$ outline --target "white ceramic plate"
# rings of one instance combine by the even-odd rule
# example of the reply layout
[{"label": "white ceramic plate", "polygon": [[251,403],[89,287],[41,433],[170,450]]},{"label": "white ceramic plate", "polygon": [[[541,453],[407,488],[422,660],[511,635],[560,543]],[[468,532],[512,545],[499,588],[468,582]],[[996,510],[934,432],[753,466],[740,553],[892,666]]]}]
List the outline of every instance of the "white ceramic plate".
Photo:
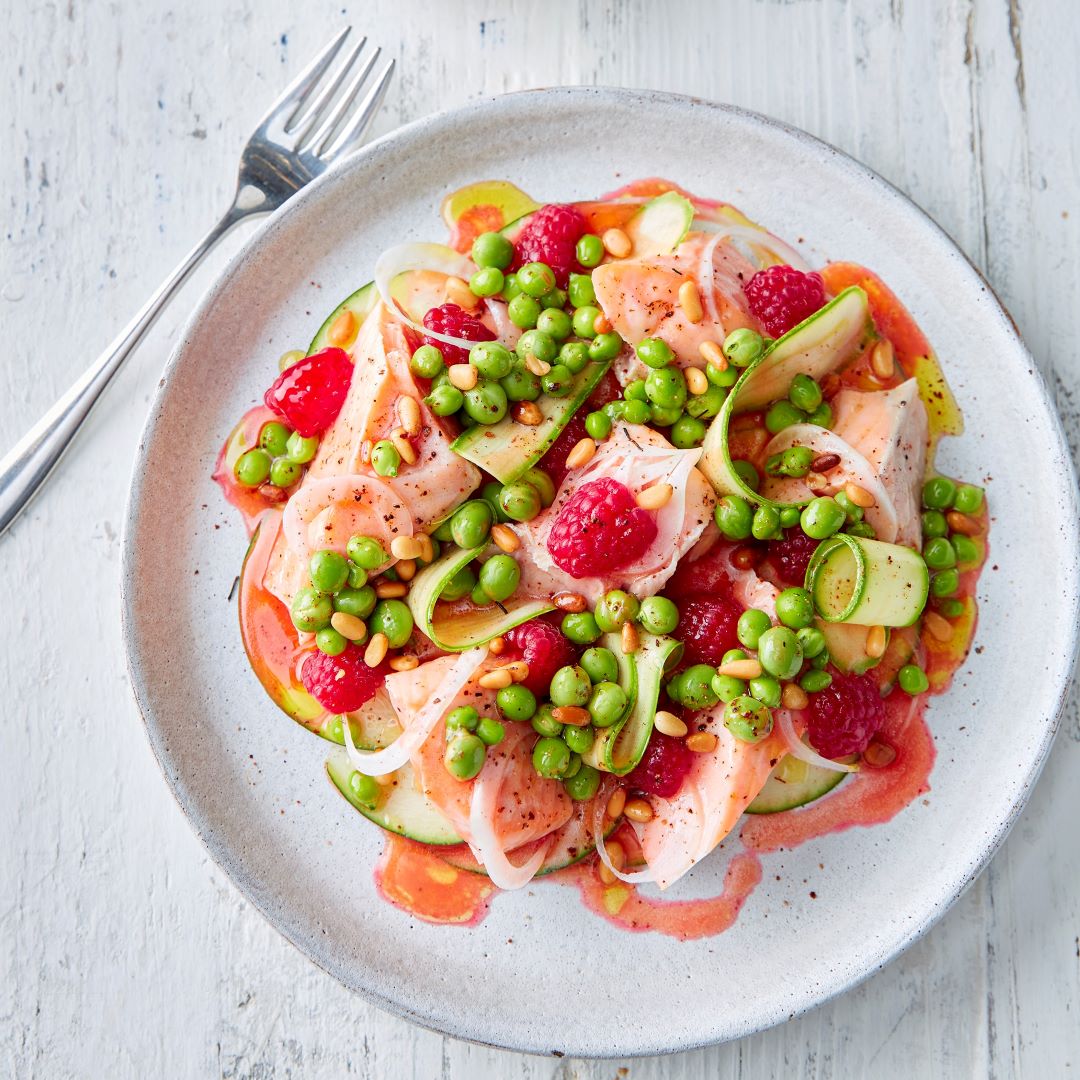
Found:
[{"label": "white ceramic plate", "polygon": [[[371,1000],[424,1025],[472,1040],[526,1051],[607,1056],[671,1051],[736,1038],[782,1021],[848,988],[895,956],[935,921],[980,871],[1015,819],[1048,752],[1074,653],[1078,590],[1076,501],[1062,432],[1033,363],[991,291],[947,237],[918,209],[866,168],[802,133],[740,110],[662,94],[559,88],[501,97],[413,124],[379,141],[293,199],[237,257],[190,320],[155,400],[136,466],[124,544],[124,613],[132,680],[160,766],[198,834],[245,895],[312,960]],[[810,260],[849,259],[874,267],[908,304],[938,350],[967,420],[967,434],[941,448],[943,471],[986,480],[994,516],[991,556],[980,587],[979,645],[946,697],[934,699],[928,716],[939,750],[930,792],[887,825],[838,834],[765,858],[765,877],[729,933],[690,943],[618,930],[588,913],[572,889],[543,884],[497,897],[486,920],[472,930],[426,925],[377,898],[371,873],[384,838],[332,791],[321,768],[328,746],[275,710],[247,666],[229,593],[247,544],[241,525],[210,479],[217,450],[237,418],[260,397],[283,350],[305,344],[337,301],[369,279],[376,255],[403,239],[443,239],[438,203],[446,192],[479,178],[508,178],[543,200],[586,199],[650,174],[667,176],[700,195],[725,198],[785,238],[806,238]],[[718,894],[726,859],[717,855],[677,886],[674,896]]]}]

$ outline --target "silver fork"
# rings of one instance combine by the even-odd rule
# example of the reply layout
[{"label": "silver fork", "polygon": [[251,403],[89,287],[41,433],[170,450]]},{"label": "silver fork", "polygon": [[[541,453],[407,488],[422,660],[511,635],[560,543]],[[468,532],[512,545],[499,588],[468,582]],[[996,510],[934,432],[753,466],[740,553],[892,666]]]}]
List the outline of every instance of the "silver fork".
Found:
[{"label": "silver fork", "polygon": [[349,49],[333,75],[329,73],[351,29],[346,26],[295,79],[267,111],[241,153],[236,194],[232,204],[221,219],[163,283],[108,348],[0,462],[0,534],[6,530],[48,478],[106,387],[190,273],[225,234],[246,217],[272,212],[316,176],[359,144],[382,102],[394,69],[394,60],[383,65],[378,75],[371,78],[381,51],[377,47],[357,66],[367,41],[366,36]]}]

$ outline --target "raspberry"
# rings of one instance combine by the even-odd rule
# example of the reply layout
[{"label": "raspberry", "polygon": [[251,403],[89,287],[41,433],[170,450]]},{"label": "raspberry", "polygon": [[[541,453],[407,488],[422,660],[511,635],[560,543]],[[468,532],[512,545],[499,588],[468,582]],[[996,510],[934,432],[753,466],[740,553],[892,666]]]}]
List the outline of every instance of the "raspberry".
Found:
[{"label": "raspberry", "polygon": [[629,488],[610,478],[601,478],[581,485],[561,509],[550,531],[546,546],[556,564],[576,578],[603,575],[633,562],[647,550],[657,535],[657,526],[650,512],[638,507]]},{"label": "raspberry", "polygon": [[801,528],[797,527],[787,531],[782,539],[768,542],[768,556],[773,563],[780,578],[786,585],[803,586],[807,567],[820,542],[806,535]]},{"label": "raspberry", "polygon": [[773,337],[779,337],[822,307],[826,301],[823,279],[817,272],[807,274],[786,265],[771,266],[754,274],[744,287],[750,309],[767,333]]},{"label": "raspberry", "polygon": [[333,657],[319,651],[312,652],[302,664],[301,677],[304,686],[313,697],[330,712],[339,714],[357,710],[372,698],[382,686],[389,667],[385,662],[374,669],[365,664],[363,650],[350,643],[340,655]]},{"label": "raspberry", "polygon": [[834,759],[863,751],[885,720],[885,706],[877,686],[871,677],[836,674],[830,686],[824,690],[811,695],[808,713],[808,732],[812,745],[822,756]]},{"label": "raspberry", "polygon": [[728,650],[738,648],[737,624],[742,610],[734,601],[718,596],[698,595],[681,602],[679,606],[679,620],[675,635],[684,645],[683,663],[687,665],[702,663],[717,666],[721,664],[723,656]]},{"label": "raspberry", "polygon": [[264,396],[265,405],[301,436],[306,438],[321,434],[332,424],[339,414],[349,389],[353,371],[353,365],[347,353],[339,348],[329,348],[295,363],[282,372]]},{"label": "raspberry", "polygon": [[521,659],[529,666],[529,675],[522,683],[538,697],[546,697],[552,677],[561,667],[576,664],[577,652],[567,638],[555,627],[539,617],[522,624],[508,632],[505,636],[510,647],[507,651],[516,654],[508,657],[504,652],[503,657],[510,660]]},{"label": "raspberry", "polygon": [[[424,316],[423,324],[429,330],[474,342],[489,341],[495,340],[496,336],[480,319],[455,304],[447,303],[429,310]],[[462,347],[448,344],[433,338],[425,338],[426,342],[441,350],[447,364],[468,363],[468,351]]]},{"label": "raspberry", "polygon": [[566,460],[573,447],[587,436],[583,411],[579,409],[569,420],[555,441],[543,456],[540,464],[550,476],[557,489],[567,474]]},{"label": "raspberry", "polygon": [[666,735],[654,730],[641,761],[627,776],[628,785],[643,792],[666,798],[674,796],[680,789],[691,767],[693,755],[682,740]]},{"label": "raspberry", "polygon": [[570,271],[579,269],[575,252],[576,243],[588,228],[583,215],[573,206],[549,204],[536,211],[523,228],[515,243],[515,258],[513,264],[515,270],[529,262],[539,262],[547,264],[554,272],[558,286],[566,288]]}]

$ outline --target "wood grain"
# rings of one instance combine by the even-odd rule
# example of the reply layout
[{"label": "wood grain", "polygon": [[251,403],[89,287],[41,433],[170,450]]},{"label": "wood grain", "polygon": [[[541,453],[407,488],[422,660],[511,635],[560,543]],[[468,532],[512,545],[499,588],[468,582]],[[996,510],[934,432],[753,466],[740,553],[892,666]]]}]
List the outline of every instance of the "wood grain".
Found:
[{"label": "wood grain", "polygon": [[[1055,394],[1075,451],[1080,435],[1078,167],[1080,21],[1070,0],[773,0],[647,2],[642,0],[453,3],[248,0],[94,4],[68,0],[11,5],[0,73],[0,191],[5,221],[0,280],[5,347],[0,366],[0,428],[10,440],[30,424],[106,342],[212,219],[230,191],[236,151],[264,103],[347,16],[401,64],[377,131],[487,93],[561,83],[605,83],[676,90],[744,105],[802,126],[867,162],[926,208],[978,263],[1008,305]],[[9,707],[0,731],[0,830],[0,1072],[17,1077],[408,1077],[608,1080],[622,1064],[633,1078],[1059,1077],[1080,1060],[1080,783],[1080,713],[1073,697],[1056,748],[1027,811],[989,870],[928,937],[853,992],[790,1024],[739,1043],[671,1058],[621,1063],[541,1060],[462,1044],[419,1029],[366,1005],[314,968],[247,906],[205,854],[162,785],[127,686],[116,597],[119,534],[132,456],[161,365],[188,310],[230,253],[222,250],[199,274],[123,374],[58,476],[0,548],[4,619],[0,667]],[[1023,687],[1012,704],[1023,723]],[[656,990],[643,972],[643,1001]]]}]

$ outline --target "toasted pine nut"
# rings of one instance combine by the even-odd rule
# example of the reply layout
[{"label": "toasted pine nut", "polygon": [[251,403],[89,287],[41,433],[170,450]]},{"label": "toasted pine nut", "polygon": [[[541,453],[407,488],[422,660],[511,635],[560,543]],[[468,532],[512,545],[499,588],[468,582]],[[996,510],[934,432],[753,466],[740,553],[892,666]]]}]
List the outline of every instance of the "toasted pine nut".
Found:
[{"label": "toasted pine nut", "polygon": [[718,743],[718,739],[716,735],[710,732],[697,732],[688,736],[685,741],[686,747],[693,752],[698,753],[710,753],[716,750]]},{"label": "toasted pine nut", "polygon": [[896,757],[896,749],[890,744],[874,738],[863,752],[862,757],[863,762],[873,768],[883,768],[892,763]]},{"label": "toasted pine nut", "polygon": [[892,378],[895,372],[895,351],[891,342],[887,339],[881,339],[874,345],[870,355],[870,366],[873,373],[878,379],[885,380]]},{"label": "toasted pine nut", "polygon": [[688,321],[694,324],[701,322],[704,313],[702,308],[700,296],[696,282],[692,280],[686,280],[680,286],[678,292],[679,303]]},{"label": "toasted pine nut", "polygon": [[514,404],[511,410],[512,419],[525,426],[539,426],[543,420],[543,413],[534,401],[522,401]]},{"label": "toasted pine nut", "polygon": [[953,637],[954,631],[953,625],[941,615],[931,610],[926,610],[923,616],[923,624],[928,633],[937,640],[944,642],[949,640]]},{"label": "toasted pine nut", "polygon": [[686,735],[688,730],[687,726],[683,720],[672,713],[665,710],[657,710],[654,719],[654,727],[663,734],[674,737],[682,737]]},{"label": "toasted pine nut", "polygon": [[602,311],[594,320],[593,327],[594,333],[597,335],[608,333],[612,330],[612,324]]},{"label": "toasted pine nut", "polygon": [[405,582],[411,582],[416,575],[417,569],[415,561],[411,559],[404,559],[397,562],[394,567],[399,579]]},{"label": "toasted pine nut", "polygon": [[352,342],[357,328],[355,314],[350,310],[346,309],[335,319],[327,334],[327,340],[332,346],[343,347]]},{"label": "toasted pine nut", "polygon": [[393,445],[398,452],[403,462],[409,465],[415,464],[417,460],[417,455],[416,451],[402,429],[396,429],[390,438]]},{"label": "toasted pine nut", "polygon": [[685,375],[689,392],[693,395],[701,395],[707,392],[710,384],[704,371],[698,368],[691,367],[686,369]]},{"label": "toasted pine nut", "polygon": [[530,352],[526,354],[524,362],[527,370],[536,376],[541,377],[549,373],[551,369],[551,365],[540,359]]},{"label": "toasted pine nut", "polygon": [[398,599],[407,595],[408,589],[406,583],[395,581],[381,581],[376,584],[375,589],[377,598],[382,599]]},{"label": "toasted pine nut", "polygon": [[389,665],[391,669],[398,672],[412,670],[416,669],[419,665],[419,658],[413,654],[402,654],[390,660]]},{"label": "toasted pine nut", "polygon": [[981,532],[981,527],[976,520],[956,510],[947,513],[946,518],[948,525],[953,532],[966,536],[975,536]]},{"label": "toasted pine nut", "polygon": [[[621,844],[617,841],[613,841],[605,846],[609,861],[616,869],[622,870],[625,865],[626,859],[625,852]],[[606,885],[614,884],[617,879],[612,871],[605,862],[599,861],[599,875],[602,882]]]},{"label": "toasted pine nut", "polygon": [[610,796],[606,807],[606,816],[612,819],[617,819],[622,815],[626,801],[626,789],[622,787],[617,787]]},{"label": "toasted pine nut", "polygon": [[506,670],[510,674],[512,682],[516,683],[520,683],[527,679],[529,674],[529,668],[528,663],[522,660],[517,660],[504,665],[502,670]]},{"label": "toasted pine nut", "polygon": [[467,310],[473,310],[480,304],[481,300],[469,287],[463,279],[451,275],[445,282],[445,297],[448,302],[454,303]]},{"label": "toasted pine nut", "polygon": [[421,431],[421,413],[419,404],[415,398],[406,395],[399,399],[397,405],[397,412],[402,429],[406,435],[415,436]]},{"label": "toasted pine nut", "polygon": [[654,814],[651,806],[645,799],[638,798],[627,801],[624,811],[626,817],[633,821],[640,823],[646,823],[652,820]]},{"label": "toasted pine nut", "polygon": [[717,670],[719,675],[728,676],[741,679],[751,679],[761,677],[763,669],[759,661],[753,658],[734,660],[719,666]]},{"label": "toasted pine nut", "polygon": [[831,487],[831,483],[827,477],[815,471],[811,471],[806,475],[805,482],[813,494],[822,494],[828,491]]},{"label": "toasted pine nut", "polygon": [[587,601],[585,597],[579,594],[573,593],[562,593],[552,598],[552,601],[558,609],[564,612],[574,614],[584,612],[587,606]]},{"label": "toasted pine nut", "polygon": [[488,642],[488,649],[490,654],[497,656],[502,654],[505,650],[506,643],[504,637],[498,636]]},{"label": "toasted pine nut", "polygon": [[782,704],[784,708],[789,710],[798,711],[806,708],[809,702],[809,698],[806,692],[796,683],[786,683],[783,688],[782,695]]},{"label": "toasted pine nut", "polygon": [[363,620],[356,616],[343,612],[334,612],[331,618],[331,626],[350,641],[357,642],[363,641],[367,635],[367,627]]},{"label": "toasted pine nut", "polygon": [[386,635],[380,632],[373,635],[364,653],[364,660],[366,665],[373,668],[378,666],[385,659],[388,649],[388,639]]},{"label": "toasted pine nut", "polygon": [[584,727],[591,723],[591,716],[587,709],[579,706],[561,706],[553,709],[551,716],[559,723],[576,727]]},{"label": "toasted pine nut", "polygon": [[879,658],[883,656],[887,646],[888,636],[884,626],[873,626],[868,629],[865,644],[865,651],[870,658]]},{"label": "toasted pine nut", "polygon": [[257,489],[259,494],[264,498],[271,502],[282,502],[286,500],[287,496],[287,492],[278,486],[268,483],[264,483]]},{"label": "toasted pine nut", "polygon": [[745,570],[755,568],[762,559],[762,552],[757,548],[751,545],[741,545],[734,550],[730,556],[730,561],[736,568]]},{"label": "toasted pine nut", "polygon": [[729,366],[729,361],[722,351],[722,347],[717,343],[710,340],[706,340],[699,345],[699,353],[706,362],[715,366],[719,371],[725,371]]},{"label": "toasted pine nut", "polygon": [[398,536],[393,539],[390,546],[392,555],[398,559],[414,559],[422,554],[422,545],[415,536]]},{"label": "toasted pine nut", "polygon": [[596,452],[596,443],[591,437],[585,437],[575,445],[567,456],[565,463],[568,469],[575,469],[582,466],[592,459]]},{"label": "toasted pine nut", "polygon": [[820,383],[823,397],[826,401],[831,400],[838,393],[842,386],[841,378],[834,372],[830,372],[821,379]]},{"label": "toasted pine nut", "polygon": [[864,508],[868,508],[874,506],[876,501],[872,493],[854,483],[849,481],[844,486],[844,491],[848,499],[857,506]]},{"label": "toasted pine nut", "polygon": [[811,462],[811,470],[819,474],[827,472],[838,466],[841,460],[839,455],[835,453],[827,453],[819,456]]},{"label": "toasted pine nut", "polygon": [[658,510],[669,502],[673,494],[673,488],[671,484],[665,483],[658,483],[642,490],[636,495],[635,500],[639,507],[648,510]]},{"label": "toasted pine nut", "polygon": [[425,563],[431,563],[434,559],[434,546],[431,537],[425,533],[416,533],[413,538],[420,544],[420,552],[418,557]]},{"label": "toasted pine nut", "polygon": [[609,228],[602,235],[601,240],[606,251],[615,258],[625,258],[632,252],[632,242],[626,232],[618,228]]},{"label": "toasted pine nut", "polygon": [[478,380],[478,373],[475,367],[467,363],[452,364],[447,369],[447,375],[450,382],[459,390],[466,391],[476,387]]},{"label": "toasted pine nut", "polygon": [[502,523],[497,523],[491,527],[490,537],[503,552],[512,553],[520,548],[520,541],[513,529]]},{"label": "toasted pine nut", "polygon": [[478,680],[479,685],[484,688],[497,690],[510,686],[513,680],[510,672],[505,668],[499,668],[492,671],[487,672],[481,676]]},{"label": "toasted pine nut", "polygon": [[621,631],[621,649],[624,655],[630,655],[636,652],[640,645],[639,635],[636,626],[631,622],[625,622]]}]

